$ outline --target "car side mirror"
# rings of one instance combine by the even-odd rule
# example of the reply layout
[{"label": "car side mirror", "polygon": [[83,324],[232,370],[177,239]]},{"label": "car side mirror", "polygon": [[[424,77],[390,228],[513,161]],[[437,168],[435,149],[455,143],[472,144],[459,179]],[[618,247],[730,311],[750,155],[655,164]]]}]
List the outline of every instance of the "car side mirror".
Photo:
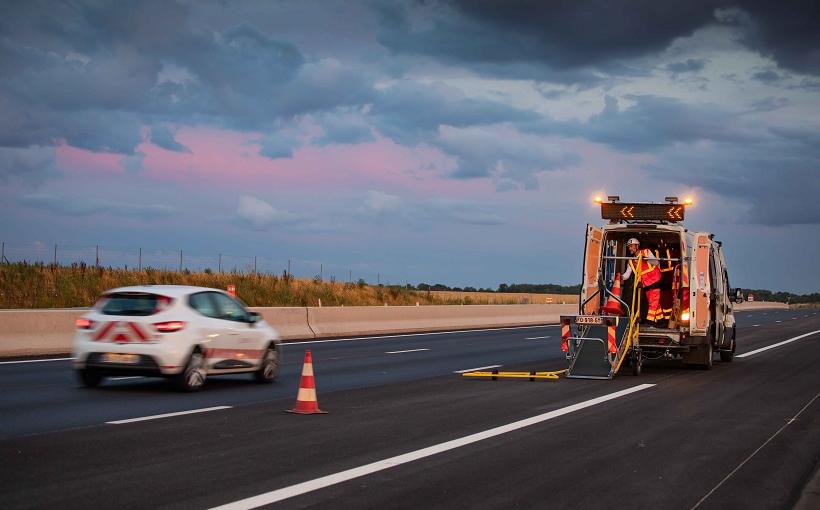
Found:
[{"label": "car side mirror", "polygon": [[737,288],[739,289],[734,289],[734,293],[733,300],[736,304],[741,304],[744,300],[743,293],[742,289]]},{"label": "car side mirror", "polygon": [[258,322],[262,320],[261,314],[257,312],[249,311],[248,314],[248,320],[249,324],[253,325]]}]

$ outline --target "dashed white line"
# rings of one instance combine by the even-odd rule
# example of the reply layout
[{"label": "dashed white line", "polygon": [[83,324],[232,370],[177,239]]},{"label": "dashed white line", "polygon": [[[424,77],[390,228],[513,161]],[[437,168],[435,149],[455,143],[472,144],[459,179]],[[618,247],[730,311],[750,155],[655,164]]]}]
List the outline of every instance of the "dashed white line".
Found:
[{"label": "dashed white line", "polygon": [[551,337],[549,336],[541,336],[537,337],[528,337],[524,339],[526,340],[542,339],[546,339]]},{"label": "dashed white line", "polygon": [[71,360],[75,359],[70,357],[68,358],[63,358],[41,359],[28,360],[6,361],[0,362],[0,364],[15,364],[30,363],[45,362],[62,361]]},{"label": "dashed white line", "polygon": [[227,409],[229,409],[233,406],[217,406],[215,407],[211,407],[179,412],[169,413],[157,415],[142,417],[106,422],[108,424],[113,424],[117,425],[150,420],[172,417],[206,412]]},{"label": "dashed white line", "polygon": [[321,340],[303,341],[299,341],[291,343],[286,343],[282,346],[297,346],[311,344],[340,342],[360,340],[372,340],[421,336],[427,336],[460,333],[467,333],[508,330],[541,328],[552,327],[558,327],[560,324],[546,324],[542,325],[493,328],[463,330],[441,331],[433,332],[413,333],[377,336],[355,337]]},{"label": "dashed white line", "polygon": [[782,321],[780,320],[778,320],[774,322],[778,323],[782,323]]},{"label": "dashed white line", "polygon": [[419,349],[404,350],[396,351],[390,351],[384,353],[386,354],[395,354],[408,353],[415,352],[428,351],[431,349],[427,348],[423,348]]},{"label": "dashed white line", "polygon": [[461,370],[454,371],[453,373],[457,373],[461,374],[471,372],[483,370],[488,369],[501,367],[503,365],[491,365],[489,366],[478,367],[474,368]]},{"label": "dashed white line", "polygon": [[798,340],[802,339],[815,334],[820,333],[820,329],[812,332],[808,333],[774,344],[761,348],[746,353],[740,354],[736,354],[735,357],[741,358],[751,356],[780,346],[785,345]]},{"label": "dashed white line", "polygon": [[753,327],[759,327],[760,325],[761,324],[757,324],[753,325]]},{"label": "dashed white line", "polygon": [[653,387],[655,384],[643,384],[528,418],[418,450],[301,483],[216,507],[211,510],[243,510],[257,508],[337,484],[428,457],[531,426],[596,405]]}]

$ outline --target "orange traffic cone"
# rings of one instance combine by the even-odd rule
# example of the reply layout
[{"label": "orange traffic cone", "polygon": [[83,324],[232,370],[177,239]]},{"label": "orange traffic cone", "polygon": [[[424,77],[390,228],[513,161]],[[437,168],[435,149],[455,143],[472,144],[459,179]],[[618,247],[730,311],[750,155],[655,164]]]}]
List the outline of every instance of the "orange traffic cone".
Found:
[{"label": "orange traffic cone", "polygon": [[[620,302],[611,296],[610,297],[606,304],[602,310],[602,314],[622,316],[622,307]],[[621,277],[620,273],[617,273],[612,289],[612,294],[620,299],[621,295]]]},{"label": "orange traffic cone", "polygon": [[287,412],[298,414],[328,414],[318,408],[318,404],[315,387],[311,352],[308,348],[305,353],[303,368],[297,397],[295,407]]}]

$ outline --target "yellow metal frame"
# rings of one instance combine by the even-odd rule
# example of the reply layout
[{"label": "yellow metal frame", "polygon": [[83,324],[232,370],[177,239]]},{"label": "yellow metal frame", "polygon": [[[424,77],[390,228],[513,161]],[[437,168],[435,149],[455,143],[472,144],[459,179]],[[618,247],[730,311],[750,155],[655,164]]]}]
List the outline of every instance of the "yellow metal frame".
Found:
[{"label": "yellow metal frame", "polygon": [[493,380],[500,378],[509,378],[528,379],[532,381],[536,379],[547,379],[554,380],[559,379],[561,374],[567,371],[565,368],[564,370],[540,372],[533,371],[529,372],[522,371],[518,372],[503,372],[495,371],[489,372],[485,371],[479,372],[470,372],[462,374],[465,377],[489,377]]},{"label": "yellow metal frame", "polygon": [[[619,348],[619,352],[616,355],[616,363],[612,372],[613,375],[617,374],[630,348],[638,337],[640,326],[641,293],[637,292],[638,288],[639,277],[633,270],[633,288],[630,312],[630,321],[626,339]],[[638,257],[637,266],[640,268],[642,253]]]}]

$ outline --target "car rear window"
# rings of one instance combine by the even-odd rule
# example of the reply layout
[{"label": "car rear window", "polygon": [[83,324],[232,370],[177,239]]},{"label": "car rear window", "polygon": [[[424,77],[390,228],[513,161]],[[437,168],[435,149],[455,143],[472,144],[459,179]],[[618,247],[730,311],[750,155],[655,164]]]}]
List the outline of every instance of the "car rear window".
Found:
[{"label": "car rear window", "polygon": [[171,301],[169,297],[148,293],[115,293],[103,296],[100,301],[99,305],[101,314],[110,315],[146,316],[155,314],[167,307]]}]

